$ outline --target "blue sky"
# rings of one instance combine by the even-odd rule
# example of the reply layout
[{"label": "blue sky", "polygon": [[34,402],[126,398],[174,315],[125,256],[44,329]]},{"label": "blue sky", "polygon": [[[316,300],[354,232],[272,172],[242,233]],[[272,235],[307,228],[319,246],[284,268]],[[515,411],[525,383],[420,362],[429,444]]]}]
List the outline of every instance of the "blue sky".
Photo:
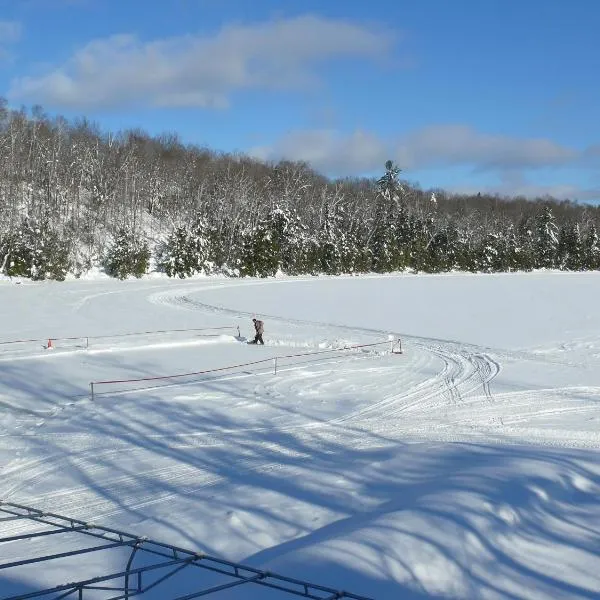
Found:
[{"label": "blue sky", "polygon": [[0,0],[0,93],[14,106],[41,104],[47,112],[72,117],[85,115],[109,131],[141,127],[150,133],[177,132],[182,140],[219,150],[247,152],[264,159],[308,160],[319,171],[332,176],[378,174],[389,157],[398,163],[407,179],[426,188],[535,196],[547,193],[581,201],[600,201],[600,40],[600,1],[590,0],[347,0]]}]

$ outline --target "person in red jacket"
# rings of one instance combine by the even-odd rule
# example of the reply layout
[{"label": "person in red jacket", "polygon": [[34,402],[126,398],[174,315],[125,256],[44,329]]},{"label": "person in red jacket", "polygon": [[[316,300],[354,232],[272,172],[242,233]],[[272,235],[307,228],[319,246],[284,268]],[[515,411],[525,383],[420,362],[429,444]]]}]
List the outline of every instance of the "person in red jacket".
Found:
[{"label": "person in red jacket", "polygon": [[253,322],[256,333],[255,338],[248,343],[255,344],[259,343],[264,345],[263,337],[262,336],[264,332],[264,322],[253,317]]}]

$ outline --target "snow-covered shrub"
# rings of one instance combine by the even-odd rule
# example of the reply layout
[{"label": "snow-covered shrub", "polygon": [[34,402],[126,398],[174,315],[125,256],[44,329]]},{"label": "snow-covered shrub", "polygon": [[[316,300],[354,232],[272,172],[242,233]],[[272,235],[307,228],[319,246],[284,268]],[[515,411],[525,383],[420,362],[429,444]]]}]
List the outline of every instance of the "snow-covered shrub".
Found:
[{"label": "snow-covered shrub", "polygon": [[51,279],[64,280],[71,267],[69,248],[69,241],[59,232],[55,230],[46,223],[39,223],[26,217],[16,231],[6,234],[0,242],[1,268],[6,275],[27,277],[36,280]]},{"label": "snow-covered shrub", "polygon": [[546,205],[536,219],[536,225],[534,241],[536,253],[536,266],[542,268],[555,268],[557,260],[558,238],[558,230],[551,207]]},{"label": "snow-covered shrub", "polygon": [[214,268],[213,256],[211,256],[211,250],[215,246],[212,242],[213,233],[204,218],[199,218],[191,228],[184,226],[176,227],[159,247],[157,251],[157,267],[171,277],[185,278],[201,272],[210,273]]},{"label": "snow-covered shrub", "polygon": [[165,241],[161,243],[157,250],[157,258],[156,263],[159,270],[165,273],[170,277],[178,277],[182,278],[192,276],[197,270],[197,262],[193,251],[190,233],[185,227],[181,226],[174,229]]},{"label": "snow-covered shrub", "polygon": [[139,278],[147,272],[150,256],[150,251],[147,242],[137,235],[131,229],[125,228],[121,228],[114,237],[113,242],[109,248],[104,258],[104,267],[108,275],[122,279],[132,275]]},{"label": "snow-covered shrub", "polygon": [[20,277],[30,277],[31,252],[25,243],[23,244],[16,233],[5,233],[0,240],[1,272],[6,275]]},{"label": "snow-covered shrub", "polygon": [[273,234],[267,223],[260,223],[257,227],[243,231],[242,236],[240,259],[240,272],[242,276],[257,276],[261,277],[274,276],[277,272],[279,265],[279,256]]},{"label": "snow-covered shrub", "polygon": [[585,263],[585,268],[591,270],[600,270],[600,237],[594,224],[591,224],[585,237],[583,246],[585,246],[583,250]]}]

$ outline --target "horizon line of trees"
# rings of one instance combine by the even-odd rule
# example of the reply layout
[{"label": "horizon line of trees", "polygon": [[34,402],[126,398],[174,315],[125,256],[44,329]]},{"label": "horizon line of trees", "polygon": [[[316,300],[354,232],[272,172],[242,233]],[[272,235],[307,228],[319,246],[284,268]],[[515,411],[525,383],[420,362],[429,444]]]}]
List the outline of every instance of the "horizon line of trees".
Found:
[{"label": "horizon line of trees", "polygon": [[329,179],[302,162],[265,163],[241,154],[220,153],[193,145],[185,145],[173,134],[151,136],[139,129],[110,134],[85,119],[71,121],[46,115],[40,107],[14,111],[0,98],[0,273],[37,279],[64,279],[68,273],[79,275],[97,265],[115,277],[140,276],[152,268],[183,278],[198,273],[222,273],[232,276],[271,276],[280,271],[291,274],[391,272],[395,270],[496,272],[548,268],[571,270],[600,270],[600,207],[547,198],[532,200],[485,195],[448,194],[442,190],[424,190],[400,178],[401,170],[389,160],[380,178]]}]

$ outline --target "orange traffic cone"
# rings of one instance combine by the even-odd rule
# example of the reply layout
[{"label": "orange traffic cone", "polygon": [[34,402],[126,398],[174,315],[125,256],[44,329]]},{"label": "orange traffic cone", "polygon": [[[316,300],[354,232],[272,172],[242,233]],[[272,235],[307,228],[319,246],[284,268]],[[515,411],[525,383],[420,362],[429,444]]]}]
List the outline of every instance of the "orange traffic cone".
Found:
[{"label": "orange traffic cone", "polygon": [[50,339],[48,339],[47,349],[53,349],[52,340]]}]

